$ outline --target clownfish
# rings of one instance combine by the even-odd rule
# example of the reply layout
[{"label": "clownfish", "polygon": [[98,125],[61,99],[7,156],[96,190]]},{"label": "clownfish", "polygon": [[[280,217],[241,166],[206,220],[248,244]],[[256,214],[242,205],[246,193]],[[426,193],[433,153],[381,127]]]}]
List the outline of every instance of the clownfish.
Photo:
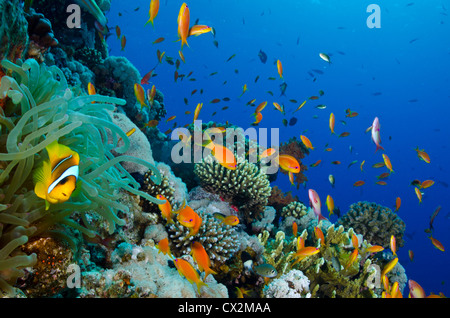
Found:
[{"label": "clownfish", "polygon": [[52,204],[63,203],[69,199],[76,187],[76,183],[78,179],[79,171],[79,154],[66,146],[54,141],[46,147],[49,159],[43,162],[41,166],[36,169],[33,175],[35,186],[34,190],[37,196],[45,200],[47,211],[51,203]]}]

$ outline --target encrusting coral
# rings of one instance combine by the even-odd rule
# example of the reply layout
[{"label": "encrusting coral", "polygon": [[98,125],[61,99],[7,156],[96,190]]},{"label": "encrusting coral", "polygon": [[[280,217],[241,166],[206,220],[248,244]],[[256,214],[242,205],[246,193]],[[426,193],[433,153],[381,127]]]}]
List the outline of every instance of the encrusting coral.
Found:
[{"label": "encrusting coral", "polygon": [[342,225],[347,229],[351,227],[357,234],[362,234],[367,241],[374,245],[379,245],[385,248],[389,247],[391,235],[395,235],[397,247],[402,247],[404,244],[403,236],[405,231],[405,223],[399,216],[390,209],[384,206],[371,202],[361,201],[351,205],[347,213],[339,218],[337,222],[338,225]]},{"label": "encrusting coral", "polygon": [[[85,95],[75,96],[68,86],[65,77],[56,66],[48,67],[44,64],[39,65],[34,59],[30,59],[17,65],[7,60],[2,60],[1,65],[10,72],[12,76],[2,76],[0,88],[0,98],[6,99],[5,106],[0,111],[1,139],[6,141],[0,149],[0,160],[2,169],[0,173],[1,234],[0,241],[0,287],[9,294],[13,291],[9,287],[23,266],[32,266],[36,259],[33,255],[28,256],[19,255],[17,249],[32,237],[55,235],[62,237],[74,248],[75,244],[68,235],[60,232],[51,232],[51,227],[58,223],[73,227],[89,237],[95,236],[95,230],[85,213],[93,210],[108,222],[110,233],[114,232],[116,223],[122,226],[125,222],[118,217],[117,212],[128,213],[128,207],[118,202],[118,192],[123,189],[157,203],[164,203],[139,190],[140,184],[119,164],[124,161],[129,161],[143,165],[154,171],[154,182],[160,183],[160,173],[153,165],[141,159],[121,154],[129,148],[129,139],[125,132],[112,122],[108,112],[114,110],[114,104],[124,105],[124,100],[98,95]],[[46,211],[44,200],[37,197],[33,190],[32,171],[45,158],[43,149],[55,140],[67,146],[80,155],[79,172],[79,182],[76,191],[67,202],[52,205]],[[79,213],[81,222],[77,222],[69,217],[75,212]],[[112,143],[108,143],[106,129],[112,131]],[[122,147],[117,146],[120,137],[124,143]],[[111,152],[112,148],[117,152],[116,158]]]},{"label": "encrusting coral", "polygon": [[218,194],[225,200],[238,207],[240,213],[239,218],[243,223],[249,224],[254,220],[258,219],[259,215],[264,209],[270,195],[271,191],[270,183],[266,175],[254,164],[245,159],[241,160],[237,158],[237,165],[235,170],[226,169],[221,165],[211,156],[207,156],[199,163],[195,164],[194,171],[199,178],[202,187],[206,190],[212,193]]}]

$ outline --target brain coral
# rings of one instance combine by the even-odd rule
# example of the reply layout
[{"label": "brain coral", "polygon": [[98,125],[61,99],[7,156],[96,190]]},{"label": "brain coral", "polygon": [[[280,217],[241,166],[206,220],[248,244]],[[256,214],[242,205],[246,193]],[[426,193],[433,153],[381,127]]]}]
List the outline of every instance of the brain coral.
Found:
[{"label": "brain coral", "polygon": [[403,235],[405,231],[405,224],[401,218],[390,209],[378,204],[364,201],[360,201],[351,205],[349,211],[344,215],[338,219],[337,223],[342,225],[347,229],[352,227],[357,234],[362,234],[367,241],[374,245],[380,245],[386,248],[390,247],[389,246],[391,234],[395,236],[397,244],[400,247],[404,245]]},{"label": "brain coral", "polygon": [[226,169],[222,166],[211,156],[207,156],[199,163],[195,165],[194,171],[199,178],[202,186],[207,191],[218,194],[225,200],[237,206],[244,215],[240,215],[240,220],[249,223],[258,216],[258,214],[264,210],[264,206],[267,205],[268,199],[271,193],[270,183],[266,175],[254,164],[249,162],[245,159],[237,159],[237,166],[235,170]]}]

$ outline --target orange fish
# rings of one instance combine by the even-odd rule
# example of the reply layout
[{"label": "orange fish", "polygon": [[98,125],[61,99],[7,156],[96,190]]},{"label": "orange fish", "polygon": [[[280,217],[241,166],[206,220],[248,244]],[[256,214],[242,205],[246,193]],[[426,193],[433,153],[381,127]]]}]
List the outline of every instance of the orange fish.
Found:
[{"label": "orange fish", "polygon": [[192,236],[197,234],[202,223],[202,219],[193,209],[188,206],[187,206],[178,211],[177,220],[184,226],[190,229],[189,236]]},{"label": "orange fish", "polygon": [[151,23],[154,28],[154,20],[158,13],[159,9],[160,1],[158,0],[151,0],[150,4],[149,13],[149,19],[146,23],[145,25],[148,25],[146,24]]},{"label": "orange fish", "polygon": [[166,39],[164,37],[161,37],[157,38],[154,42],[153,40],[152,44],[157,44],[162,42]]},{"label": "orange fish", "polygon": [[175,258],[174,261],[175,266],[177,269],[180,275],[184,277],[192,284],[196,284],[199,295],[200,293],[201,286],[208,286],[201,279],[199,274],[198,273],[192,266],[189,262],[183,259],[179,258]]},{"label": "orange fish", "polygon": [[153,106],[155,95],[156,97],[156,88],[154,84],[150,90],[147,90],[147,99],[150,105]]},{"label": "orange fish", "polygon": [[138,102],[140,103],[141,107],[141,112],[144,106],[148,107],[145,102],[145,92],[143,88],[140,84],[136,83],[134,85],[134,90],[135,96]]},{"label": "orange fish", "polygon": [[282,77],[283,79],[283,69],[282,64],[280,60],[277,60],[277,67],[278,73],[281,79]]},{"label": "orange fish", "polygon": [[266,107],[267,103],[267,101],[263,101],[265,102],[260,103],[255,110],[255,113],[253,114],[256,114],[260,112]]},{"label": "orange fish", "polygon": [[269,149],[264,150],[260,156],[260,160],[261,159],[272,156],[274,154],[277,152],[276,149],[272,148],[267,148]]},{"label": "orange fish", "polygon": [[395,207],[396,207],[395,211],[396,213],[399,209],[401,205],[401,199],[402,198],[398,197],[397,196],[396,201]]},{"label": "orange fish", "polygon": [[333,161],[330,163],[337,165],[341,164],[341,162],[339,161]]},{"label": "orange fish", "polygon": [[174,115],[170,117],[166,120],[166,123],[175,119],[176,117],[176,115]]},{"label": "orange fish", "polygon": [[295,253],[293,257],[297,259],[295,261],[292,265],[292,266],[299,262],[305,258],[312,255],[316,254],[320,252],[320,249],[315,247],[311,247],[313,246],[309,247],[304,247],[299,250]]},{"label": "orange fish", "polygon": [[351,239],[352,245],[354,249],[358,250],[359,244],[359,242],[358,237],[354,234],[353,234]]},{"label": "orange fish", "polygon": [[381,273],[381,276],[384,283],[387,279],[386,274],[389,272],[395,267],[398,262],[398,256],[387,263],[384,267]]},{"label": "orange fish", "polygon": [[94,85],[90,82],[89,82],[87,87],[88,91],[88,94],[91,95],[95,95],[96,93],[96,91]]},{"label": "orange fish", "polygon": [[364,185],[365,183],[365,181],[361,180],[356,182],[353,184],[354,187],[358,187]]},{"label": "orange fish", "polygon": [[116,33],[117,37],[117,39],[120,39],[121,34],[121,30],[119,26],[117,25],[115,28]]},{"label": "orange fish", "polygon": [[316,167],[321,163],[321,159],[320,159],[314,163],[309,166],[311,167]]},{"label": "orange fish", "polygon": [[361,171],[363,172],[363,168],[365,161],[366,160],[363,160],[360,166]]},{"label": "orange fish", "polygon": [[390,171],[391,173],[394,172],[392,168],[392,166],[391,162],[389,158],[386,154],[382,154],[384,161],[384,162],[386,166]]},{"label": "orange fish", "polygon": [[164,255],[167,255],[172,258],[173,258],[172,254],[171,253],[168,238],[166,237],[158,242],[158,244],[156,244],[156,248],[159,250],[158,253],[158,255],[161,251]]},{"label": "orange fish", "polygon": [[432,180],[426,180],[422,182],[419,186],[421,189],[425,189],[431,187],[433,185],[434,185],[435,182]]},{"label": "orange fish", "polygon": [[396,240],[394,235],[391,235],[390,242],[390,248],[394,256],[397,256],[396,252],[397,250],[396,244]]},{"label": "orange fish", "polygon": [[237,165],[236,158],[233,152],[226,147],[218,144],[216,144],[211,140],[209,136],[208,135],[208,140],[201,145],[211,150],[211,154],[215,157],[219,164],[226,168],[226,169],[235,170]]},{"label": "orange fish", "polygon": [[445,251],[445,249],[441,242],[431,236],[429,237],[433,245],[439,250],[443,252]]},{"label": "orange fish", "polygon": [[409,293],[409,297],[412,298],[425,298],[426,296],[424,289],[416,282],[410,279],[408,281]]},{"label": "orange fish", "polygon": [[214,213],[213,216],[218,219],[222,221],[221,223],[231,226],[235,226],[235,225],[239,224],[239,219],[238,217],[234,215],[230,215],[225,217],[223,214],[219,213]]},{"label": "orange fish", "polygon": [[328,194],[326,201],[327,208],[329,212],[330,217],[333,213],[334,209],[334,202],[333,198],[329,195]]},{"label": "orange fish", "polygon": [[314,226],[314,231],[316,238],[317,239],[319,240],[320,238],[321,245],[323,245],[325,241],[323,232],[322,231],[317,225],[315,228]]},{"label": "orange fish", "polygon": [[296,222],[294,221],[292,225],[292,228],[294,237],[296,237],[298,233],[298,226]]},{"label": "orange fish", "polygon": [[376,163],[371,166],[374,168],[380,168],[385,166],[385,163],[383,162],[378,162],[380,163]]},{"label": "orange fish", "polygon": [[413,261],[414,257],[414,252],[412,250],[408,250],[408,255],[411,262]]},{"label": "orange fish", "polygon": [[329,123],[329,127],[331,131],[332,134],[335,134],[334,130],[335,124],[335,117],[333,113],[330,113]]},{"label": "orange fish", "polygon": [[199,270],[205,272],[205,279],[210,274],[218,274],[209,267],[211,266],[211,262],[209,257],[206,251],[202,245],[198,242],[193,242],[191,245],[191,254],[193,257],[198,266]]},{"label": "orange fish", "polygon": [[273,102],[274,107],[278,110],[283,114],[285,114],[285,112],[282,106],[277,103],[278,102]]},{"label": "orange fish", "polygon": [[289,180],[291,185],[293,186],[295,185],[294,182],[294,174],[292,172],[288,172],[288,174]]},{"label": "orange fish", "polygon": [[177,51],[179,52],[179,55],[181,59],[183,62],[184,64],[186,62],[185,59],[184,55],[181,50]]},{"label": "orange fish", "polygon": [[422,149],[423,150],[419,150],[419,149],[417,146],[415,150],[416,151],[419,158],[427,163],[430,163],[430,158],[428,154]]},{"label": "orange fish", "polygon": [[354,249],[351,254],[349,258],[349,260],[347,264],[344,269],[346,270],[347,269],[355,262],[358,256],[358,250],[356,249]]},{"label": "orange fish", "polygon": [[387,182],[385,181],[379,181],[375,182],[375,184],[382,185],[383,186],[387,185]]},{"label": "orange fish", "polygon": [[292,156],[284,154],[278,156],[279,162],[280,167],[287,172],[298,173],[300,172],[300,165],[298,161]]},{"label": "orange fish", "polygon": [[123,34],[121,40],[121,50],[124,51],[126,44],[126,38]]},{"label": "orange fish", "polygon": [[167,222],[168,223],[174,223],[174,221],[172,219],[172,207],[170,203],[163,195],[159,194],[155,197],[160,200],[165,200],[166,202],[162,204],[158,204],[158,208],[159,208],[163,217]]},{"label": "orange fish", "polygon": [[384,250],[384,248],[383,247],[378,245],[374,245],[374,246],[369,247],[365,249],[366,251],[367,252],[372,253],[376,253]]},{"label": "orange fish", "polygon": [[311,142],[306,136],[302,135],[300,137],[303,143],[306,147],[307,148],[311,149],[312,151],[314,148]]},{"label": "orange fish", "polygon": [[415,191],[416,195],[417,196],[419,200],[419,204],[422,203],[422,194],[420,190],[418,189],[420,188],[415,187]]},{"label": "orange fish", "polygon": [[151,79],[152,73],[154,69],[153,69],[146,74],[144,76],[141,80],[141,85],[147,84],[148,86],[149,82],[150,77]]},{"label": "orange fish", "polygon": [[194,112],[194,116],[193,121],[194,122],[196,121],[199,115],[200,110],[202,109],[203,103],[198,103]]},{"label": "orange fish", "polygon": [[207,25],[195,25],[191,27],[189,31],[189,36],[198,36],[205,33],[212,32],[212,27],[211,27]]},{"label": "orange fish", "polygon": [[292,113],[294,113],[299,110],[306,104],[307,100],[306,99],[303,103],[302,101],[302,105],[301,103],[300,106]]},{"label": "orange fish", "polygon": [[178,22],[178,36],[181,40],[181,48],[182,50],[184,44],[185,44],[189,47],[188,43],[187,42],[187,38],[189,35],[190,13],[189,8],[186,3],[183,3],[180,9],[177,22]]},{"label": "orange fish", "polygon": [[346,137],[350,135],[350,133],[348,132],[343,132],[337,137]]},{"label": "orange fish", "polygon": [[254,114],[255,118],[255,122],[252,123],[253,126],[258,125],[261,121],[263,117],[263,116],[261,112],[257,112],[259,113]]}]

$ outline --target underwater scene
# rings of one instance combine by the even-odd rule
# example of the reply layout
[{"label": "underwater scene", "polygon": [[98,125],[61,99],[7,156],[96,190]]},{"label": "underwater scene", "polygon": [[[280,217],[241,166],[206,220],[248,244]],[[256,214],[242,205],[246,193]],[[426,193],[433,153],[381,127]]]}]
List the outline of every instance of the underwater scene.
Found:
[{"label": "underwater scene", "polygon": [[6,298],[239,298],[444,298],[450,294],[448,247],[450,243],[449,174],[449,139],[450,2],[443,0],[418,1],[246,0],[0,0],[0,296]]}]

